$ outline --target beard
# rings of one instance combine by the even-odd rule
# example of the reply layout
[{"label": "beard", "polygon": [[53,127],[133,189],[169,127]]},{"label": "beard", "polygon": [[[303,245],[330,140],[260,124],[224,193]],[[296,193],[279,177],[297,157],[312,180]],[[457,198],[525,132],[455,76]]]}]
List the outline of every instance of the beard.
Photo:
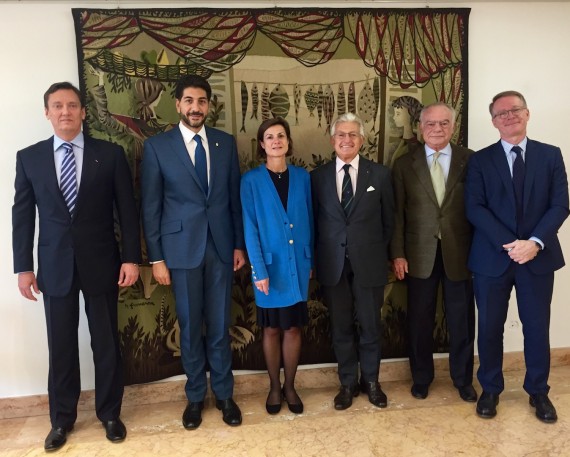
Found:
[{"label": "beard", "polygon": [[191,117],[192,116],[196,116],[198,115],[202,117],[196,121],[192,121],[189,117],[189,116],[180,112],[179,114],[180,118],[185,125],[191,128],[199,129],[200,128],[204,125],[206,118],[206,116],[202,113],[189,113]]}]

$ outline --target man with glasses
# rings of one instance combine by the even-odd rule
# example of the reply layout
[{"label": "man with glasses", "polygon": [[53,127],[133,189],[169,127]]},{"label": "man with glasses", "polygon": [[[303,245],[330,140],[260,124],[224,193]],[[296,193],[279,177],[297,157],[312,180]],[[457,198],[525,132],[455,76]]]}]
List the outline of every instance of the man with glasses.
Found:
[{"label": "man with glasses", "polygon": [[504,324],[506,320],[511,290],[515,287],[519,317],[523,326],[526,373],[523,386],[538,419],[549,424],[557,421],[557,412],[548,397],[549,387],[550,352],[549,339],[550,309],[555,271],[565,265],[557,233],[569,213],[568,181],[560,148],[532,140],[527,137],[528,109],[524,96],[517,91],[505,91],[495,96],[489,107],[493,125],[500,131],[500,141],[477,152],[470,158],[465,188],[466,215],[475,228],[468,264],[474,275],[474,288],[478,311],[478,348],[480,363],[478,378],[483,390],[476,409],[479,417],[490,418],[495,416],[500,393],[504,390],[504,380],[502,372]]},{"label": "man with glasses", "polygon": [[433,336],[438,290],[442,288],[449,339],[449,365],[451,378],[463,401],[473,402],[477,401],[477,394],[472,385],[475,317],[471,274],[467,267],[467,261],[472,234],[470,225],[465,216],[464,201],[464,184],[467,161],[473,151],[450,143],[455,124],[455,110],[445,103],[437,102],[424,108],[421,113],[419,126],[425,143],[396,161],[393,168],[393,178],[396,207],[395,230],[391,245],[391,255],[394,273],[400,281],[407,277],[408,295],[407,315],[408,319],[409,358],[413,382],[411,393],[415,398],[424,399],[428,396],[429,387],[434,378],[433,345]]},{"label": "man with glasses", "polygon": [[[334,400],[335,409],[342,410],[351,406],[353,398],[357,396],[361,390],[368,394],[369,402],[379,407],[387,407],[387,399],[378,382],[380,360],[381,320],[380,312],[384,297],[384,287],[387,282],[387,251],[393,228],[393,197],[389,170],[384,166],[366,159],[358,154],[364,142],[364,130],[362,121],[352,113],[341,115],[331,126],[331,142],[336,154],[336,160],[327,163],[312,172],[312,191],[315,227],[316,271],[330,315],[333,346],[338,363],[338,373],[341,384],[340,391]],[[359,362],[361,376],[359,385]]]}]

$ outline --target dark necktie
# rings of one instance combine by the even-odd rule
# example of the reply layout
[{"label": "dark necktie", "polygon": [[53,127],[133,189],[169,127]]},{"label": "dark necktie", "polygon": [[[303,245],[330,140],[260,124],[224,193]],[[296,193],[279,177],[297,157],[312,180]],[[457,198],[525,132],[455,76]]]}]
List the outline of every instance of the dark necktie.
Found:
[{"label": "dark necktie", "polygon": [[207,162],[206,159],[206,152],[204,146],[203,146],[201,137],[195,134],[194,139],[196,142],[195,155],[194,166],[199,179],[205,193],[208,194]]},{"label": "dark necktie", "polygon": [[353,189],[350,174],[349,175],[350,164],[345,164],[343,167],[345,174],[343,178],[341,196],[341,205],[346,215],[348,215],[350,211],[353,200]]},{"label": "dark necktie", "polygon": [[60,188],[69,211],[71,215],[75,207],[77,196],[77,188],[76,169],[74,153],[72,144],[68,143],[63,143],[62,146],[65,151],[64,157],[62,162],[60,180]]},{"label": "dark necktie", "polygon": [[522,155],[522,149],[518,146],[514,146],[510,151],[516,153],[516,157],[513,163],[512,177],[516,203],[517,225],[521,223],[523,215],[523,198],[524,188],[525,168],[525,164]]}]

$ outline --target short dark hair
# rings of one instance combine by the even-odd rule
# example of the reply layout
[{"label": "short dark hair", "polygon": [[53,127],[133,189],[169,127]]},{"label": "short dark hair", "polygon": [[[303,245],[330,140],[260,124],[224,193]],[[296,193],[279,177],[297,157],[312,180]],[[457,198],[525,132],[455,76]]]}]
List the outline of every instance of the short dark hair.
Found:
[{"label": "short dark hair", "polygon": [[408,111],[412,124],[416,125],[419,121],[421,111],[424,106],[421,102],[414,97],[408,96],[401,96],[392,101],[392,107],[395,108],[405,109]]},{"label": "short dark hair", "polygon": [[262,144],[265,131],[271,127],[276,125],[280,125],[284,128],[288,142],[288,150],[286,154],[286,157],[293,155],[293,141],[290,134],[290,129],[289,125],[287,121],[281,117],[276,117],[265,120],[259,127],[257,134],[257,154],[258,158],[264,159],[268,156],[266,152],[261,145]]},{"label": "short dark hair", "polygon": [[85,105],[84,102],[83,97],[79,89],[69,82],[58,82],[52,84],[44,94],[44,106],[47,110],[48,106],[49,96],[54,93],[60,90],[72,90],[78,96],[82,109]]},{"label": "short dark hair", "polygon": [[181,77],[177,83],[175,90],[175,97],[177,100],[181,100],[184,90],[189,87],[198,88],[203,89],[206,93],[208,101],[211,99],[212,90],[210,85],[206,79],[201,76],[197,75],[186,75]]},{"label": "short dark hair", "polygon": [[489,111],[492,117],[494,115],[493,111],[494,103],[499,99],[505,97],[511,96],[515,96],[519,98],[523,104],[525,109],[526,107],[527,109],[527,103],[524,97],[520,92],[513,90],[507,90],[509,91],[504,91],[499,93],[493,97],[492,101],[489,106]]}]

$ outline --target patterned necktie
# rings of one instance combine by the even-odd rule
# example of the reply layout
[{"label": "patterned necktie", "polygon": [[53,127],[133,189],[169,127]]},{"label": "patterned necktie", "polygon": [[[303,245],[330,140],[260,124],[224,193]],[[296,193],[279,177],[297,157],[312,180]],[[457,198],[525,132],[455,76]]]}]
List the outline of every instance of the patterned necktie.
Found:
[{"label": "patterned necktie", "polygon": [[445,178],[443,170],[438,160],[441,154],[441,151],[436,151],[433,157],[433,161],[430,170],[431,177],[432,183],[439,206],[442,204],[445,194]]},{"label": "patterned necktie", "polygon": [[521,223],[523,215],[523,196],[524,190],[525,168],[525,164],[522,155],[522,149],[518,146],[514,146],[510,151],[515,153],[516,157],[513,163],[512,177],[516,203],[517,219],[517,224]]},{"label": "patterned necktie", "polygon": [[204,146],[203,146],[201,137],[195,134],[194,139],[196,141],[195,156],[195,164],[194,162],[195,169],[203,189],[206,194],[208,193],[207,163],[206,156],[206,152]]},{"label": "patterned necktie", "polygon": [[345,164],[343,167],[345,174],[343,178],[342,184],[341,199],[341,205],[346,215],[348,215],[350,211],[354,196],[351,178],[349,172],[350,164]]},{"label": "patterned necktie", "polygon": [[77,196],[77,190],[76,167],[72,144],[68,143],[63,143],[62,146],[65,150],[65,154],[62,163],[60,181],[60,188],[69,211],[71,215],[75,207]]}]

